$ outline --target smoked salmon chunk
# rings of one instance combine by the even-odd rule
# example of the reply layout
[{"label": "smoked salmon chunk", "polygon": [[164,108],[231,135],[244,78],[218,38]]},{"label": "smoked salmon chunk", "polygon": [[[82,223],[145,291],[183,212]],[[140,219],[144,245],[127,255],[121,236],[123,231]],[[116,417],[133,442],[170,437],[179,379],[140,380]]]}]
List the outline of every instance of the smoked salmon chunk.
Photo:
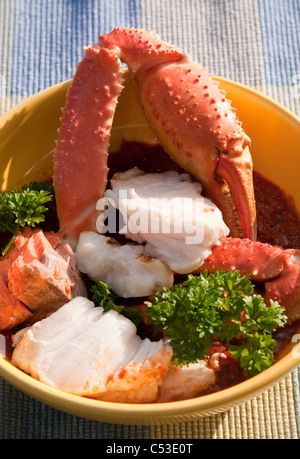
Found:
[{"label": "smoked salmon chunk", "polygon": [[28,319],[33,315],[24,304],[16,298],[14,296],[10,291],[7,286],[2,276],[0,274],[0,331],[4,331],[13,328]]},{"label": "smoked salmon chunk", "polygon": [[75,267],[74,254],[66,242],[62,240],[55,243],[55,250],[41,229],[33,233],[30,238],[26,241],[19,256],[12,263],[8,272],[8,286],[13,295],[21,301],[32,311],[42,310],[42,315],[47,315],[57,309],[78,294],[86,296],[86,287]]},{"label": "smoked salmon chunk", "polygon": [[[25,244],[32,235],[41,230],[37,229],[33,229],[27,226],[25,226],[23,230],[18,232],[15,239],[13,243],[5,255],[0,258],[0,274],[2,275],[5,282],[8,283],[8,272],[10,267],[15,259],[20,255]],[[62,237],[60,233],[56,233],[51,231],[44,232],[44,234],[47,239],[55,250]]]}]

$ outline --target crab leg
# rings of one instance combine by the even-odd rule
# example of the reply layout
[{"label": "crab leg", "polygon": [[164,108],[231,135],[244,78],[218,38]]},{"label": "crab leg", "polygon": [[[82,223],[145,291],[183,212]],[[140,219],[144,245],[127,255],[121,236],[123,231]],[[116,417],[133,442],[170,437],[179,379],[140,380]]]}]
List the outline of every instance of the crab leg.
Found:
[{"label": "crab leg", "polygon": [[236,111],[219,88],[217,82],[213,80],[206,70],[183,54],[175,47],[163,41],[153,32],[123,28],[117,28],[110,33],[99,38],[100,45],[112,51],[128,65],[131,76],[137,84],[137,95],[149,124],[161,144],[172,159],[200,182],[205,190],[222,212],[225,222],[231,231],[231,235],[256,239],[256,217],[252,177],[252,161],[249,149],[250,141],[244,132],[236,116]]},{"label": "crab leg", "polygon": [[246,239],[232,238],[222,238],[212,249],[211,254],[194,274],[199,274],[199,272],[206,270],[210,273],[222,270],[239,270],[241,275],[248,275],[251,280],[255,282],[264,283],[266,304],[270,304],[270,300],[277,301],[285,308],[289,323],[299,319],[300,317],[300,251],[295,249],[286,249],[268,244]]},{"label": "crab leg", "polygon": [[111,126],[118,97],[121,91],[123,79],[119,60],[115,54],[105,49],[101,49],[97,44],[86,49],[84,58],[79,65],[68,93],[66,104],[63,110],[54,159],[54,174],[53,178],[56,197],[58,216],[61,228],[67,235],[70,241],[76,240],[83,229],[95,229],[96,213],[96,203],[105,190],[107,179],[107,153],[109,142]]},{"label": "crab leg", "polygon": [[266,292],[265,297],[266,302],[268,302],[272,299],[277,301],[284,306],[290,323],[294,322],[295,320],[299,320],[300,314],[300,250],[289,249],[291,250],[285,250],[286,256],[282,272],[280,276],[265,283],[265,288]]},{"label": "crab leg", "polygon": [[285,252],[282,248],[259,242],[245,239],[227,237],[219,240],[217,244],[212,248],[212,253],[204,262],[199,269],[199,271],[207,270],[211,272],[231,270],[239,270],[241,275],[249,275],[253,281],[262,282],[275,278],[281,274],[283,270],[286,258]]}]

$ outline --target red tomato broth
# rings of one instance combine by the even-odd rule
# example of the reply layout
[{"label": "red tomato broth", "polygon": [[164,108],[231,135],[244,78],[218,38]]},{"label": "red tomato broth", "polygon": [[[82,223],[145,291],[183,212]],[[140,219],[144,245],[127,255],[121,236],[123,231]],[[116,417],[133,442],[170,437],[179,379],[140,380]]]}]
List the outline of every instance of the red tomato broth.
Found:
[{"label": "red tomato broth", "polygon": [[292,198],[287,196],[278,186],[262,176],[262,175],[254,171],[253,177],[256,202],[257,218],[257,237],[259,241],[269,243],[283,247],[284,249],[291,248],[300,249],[300,216],[296,209]]}]

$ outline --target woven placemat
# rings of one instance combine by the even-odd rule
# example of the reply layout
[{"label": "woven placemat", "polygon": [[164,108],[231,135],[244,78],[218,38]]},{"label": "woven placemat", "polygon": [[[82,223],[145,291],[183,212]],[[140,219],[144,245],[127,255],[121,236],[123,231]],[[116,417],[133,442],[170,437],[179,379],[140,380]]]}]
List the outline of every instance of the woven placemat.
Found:
[{"label": "woven placemat", "polygon": [[[82,57],[82,48],[95,42],[98,36],[117,26],[141,27],[154,30],[167,40],[176,44],[215,74],[238,81],[265,93],[281,103],[299,116],[300,112],[300,4],[298,0],[221,0],[214,2],[207,0],[114,0],[79,0],[73,1],[51,0],[0,0],[0,115],[25,98],[47,87],[72,77],[76,64]],[[152,439],[253,438],[300,438],[299,405],[300,401],[299,386],[300,371],[296,369],[279,383],[258,397],[224,413],[199,419],[191,422],[161,426],[121,426],[82,419],[51,408],[25,395],[0,378],[0,438],[52,438]]]},{"label": "woven placemat", "polygon": [[153,426],[128,426],[105,423],[88,420],[67,414],[32,399],[0,379],[0,398],[1,402],[0,419],[0,438],[7,439],[65,439],[155,439],[299,439],[300,414],[299,408],[299,381],[300,371],[296,370],[273,387],[254,399],[222,413],[211,416],[202,417],[195,421],[173,424]]}]

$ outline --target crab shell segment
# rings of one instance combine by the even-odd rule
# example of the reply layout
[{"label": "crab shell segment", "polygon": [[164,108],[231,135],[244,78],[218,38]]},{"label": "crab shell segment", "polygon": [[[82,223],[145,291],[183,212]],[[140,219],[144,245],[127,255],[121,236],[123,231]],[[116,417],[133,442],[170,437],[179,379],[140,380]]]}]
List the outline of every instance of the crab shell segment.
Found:
[{"label": "crab shell segment", "polygon": [[99,38],[99,44],[87,49],[83,61],[79,64],[68,95],[62,118],[54,161],[54,185],[61,229],[76,240],[82,230],[89,230],[95,227],[96,216],[95,209],[97,200],[104,194],[107,177],[107,154],[115,109],[123,84],[121,61],[126,62],[131,77],[135,83],[137,96],[149,125],[161,145],[173,160],[202,184],[205,191],[220,209],[232,236],[256,239],[256,217],[252,176],[252,161],[249,149],[250,140],[245,134],[230,103],[211,76],[198,64],[193,62],[176,47],[162,40],[153,32],[124,28],[118,28]]},{"label": "crab shell segment", "polygon": [[198,274],[206,270],[210,273],[218,271],[239,270],[241,275],[248,275],[251,280],[259,285],[263,285],[265,291],[264,296],[266,304],[269,305],[271,300],[276,301],[284,307],[289,323],[292,323],[300,318],[300,251],[296,249],[285,249],[265,243],[244,239],[227,237],[220,240],[212,249],[211,254],[194,274]]},{"label": "crab shell segment", "polygon": [[285,307],[289,323],[292,323],[300,318],[300,251],[295,249],[284,250],[285,258],[282,271],[279,277],[265,282],[265,288],[266,292],[265,297],[266,302],[269,303],[271,299],[278,302]]},{"label": "crab shell segment", "polygon": [[96,204],[106,189],[108,168],[107,161],[109,142],[112,122],[119,95],[123,87],[123,74],[119,60],[115,54],[105,49],[100,48],[97,44],[85,50],[84,58],[79,64],[68,92],[66,103],[63,110],[54,158],[54,167],[53,182],[56,199],[58,216],[61,229],[69,237],[70,241],[76,241],[82,231],[88,229],[95,230],[97,217]]}]

